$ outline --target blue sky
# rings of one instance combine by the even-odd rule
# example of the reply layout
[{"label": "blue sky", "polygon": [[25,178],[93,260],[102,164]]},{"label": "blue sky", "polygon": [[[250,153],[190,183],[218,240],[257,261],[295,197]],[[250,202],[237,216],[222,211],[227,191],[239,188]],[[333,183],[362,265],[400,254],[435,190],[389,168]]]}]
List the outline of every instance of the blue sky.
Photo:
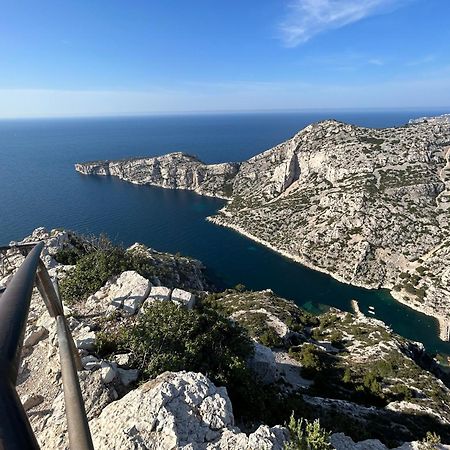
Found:
[{"label": "blue sky", "polygon": [[359,108],[383,108],[450,107],[450,1],[444,0],[127,0],[16,0],[1,2],[0,29],[0,117],[136,114],[160,112]]}]

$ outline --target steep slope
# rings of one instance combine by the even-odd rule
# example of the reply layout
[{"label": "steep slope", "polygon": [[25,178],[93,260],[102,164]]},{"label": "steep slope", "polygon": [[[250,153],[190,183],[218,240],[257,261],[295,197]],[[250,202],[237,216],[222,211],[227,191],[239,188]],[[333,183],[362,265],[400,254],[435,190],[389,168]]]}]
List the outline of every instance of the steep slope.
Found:
[{"label": "steep slope", "polygon": [[[417,450],[424,447],[420,442],[429,430],[438,433],[445,444],[450,442],[450,400],[449,379],[418,344],[397,336],[380,321],[334,310],[316,317],[268,291],[254,292],[233,290],[211,293],[199,289],[204,282],[198,261],[163,253],[135,244],[121,254],[139,256],[139,268],[152,276],[148,279],[130,270],[112,276],[95,294],[80,297],[64,307],[83,365],[79,377],[95,448],[136,448],[217,450],[221,449],[264,450],[282,450],[288,435],[286,428],[280,426],[294,410],[296,416],[313,420],[319,417],[322,425],[331,432],[331,447],[340,450],[377,449]],[[55,322],[48,314],[42,298],[34,290],[27,325],[17,389],[41,448],[68,449],[67,434]],[[216,311],[214,316],[247,334],[255,350],[243,364],[251,369],[255,387],[244,380],[244,366],[237,365],[242,396],[232,399],[231,379],[224,379],[225,383],[214,384],[212,366],[208,366],[209,354],[201,353],[203,369],[193,371],[193,358],[184,359],[185,366],[169,369],[173,360],[185,354],[191,355],[196,343],[180,329],[179,317],[204,317],[205,310]],[[97,242],[66,231],[39,228],[21,242],[44,242],[43,260],[51,276],[59,279],[61,288],[79,275],[77,268],[87,269],[91,279],[101,275],[94,266],[88,268],[80,262],[91,255],[104,253],[104,246],[92,248]],[[0,255],[0,262],[4,270],[0,284],[8,285],[12,275],[23,262],[23,257],[13,248]],[[243,405],[254,405],[259,396],[264,401],[265,409],[252,409],[255,419],[251,429],[238,420]],[[203,342],[208,342],[214,336],[217,352],[227,345],[229,336],[210,332],[210,327],[198,328]],[[183,280],[185,289],[195,292],[196,302],[182,304],[174,295]],[[139,342],[144,340],[143,353],[137,352],[132,335],[124,331],[140,328]],[[145,319],[151,310],[165,312],[159,321]],[[151,342],[142,325],[165,345]],[[183,344],[175,353],[171,333]],[[126,346],[111,345],[122,336],[127,336]],[[161,281],[175,283],[173,290],[159,285]],[[158,370],[150,377],[146,368],[153,364]],[[260,415],[271,418],[261,424]],[[79,258],[68,263],[68,255]],[[450,449],[444,445],[432,448]]]},{"label": "steep slope", "polygon": [[[210,220],[217,224],[230,227],[305,265],[328,273],[338,279],[356,285],[372,288],[389,287],[398,300],[439,319],[442,339],[448,340],[450,327],[449,301],[450,297],[450,239],[448,235],[450,220],[450,123],[444,118],[424,119],[403,127],[383,129],[371,129],[353,126],[335,121],[326,121],[308,126],[289,140],[238,165],[204,165],[194,158],[178,153],[159,158],[77,165],[77,170],[83,173],[107,174],[116,175],[128,181],[195,190],[200,193],[230,198],[229,203]],[[154,175],[154,161],[165,159],[166,174],[162,181]],[[185,176],[201,170],[204,178]],[[149,166],[143,161],[153,161]]]}]

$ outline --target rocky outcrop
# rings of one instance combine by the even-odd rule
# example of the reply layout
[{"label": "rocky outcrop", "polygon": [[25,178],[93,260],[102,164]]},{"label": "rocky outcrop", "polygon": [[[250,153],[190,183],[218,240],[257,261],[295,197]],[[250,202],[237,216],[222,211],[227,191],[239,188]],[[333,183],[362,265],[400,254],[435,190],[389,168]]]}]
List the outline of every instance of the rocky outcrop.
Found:
[{"label": "rocky outcrop", "polygon": [[[381,322],[366,317],[361,313],[356,317],[335,310],[319,317],[313,317],[290,302],[275,296],[271,291],[255,292],[231,291],[208,295],[209,301],[220,302],[220,309],[245,328],[255,342],[256,352],[248,363],[266,383],[276,382],[287,391],[303,397],[304,404],[312,407],[316,417],[330,415],[326,428],[341,431],[336,423],[336,411],[344,424],[351,421],[378,437],[388,432],[401,442],[423,434],[424,430],[435,430],[448,442],[450,421],[449,390],[439,379],[416,363],[424,349],[395,335]],[[242,432],[235,424],[232,406],[225,387],[217,387],[204,375],[191,372],[167,372],[137,387],[140,363],[125,349],[119,349],[116,355],[102,356],[95,351],[102,332],[113,333],[118,322],[125,321],[130,324],[141,316],[130,314],[124,307],[126,300],[136,299],[138,311],[146,302],[169,301],[176,289],[155,286],[135,272],[127,271],[112,279],[89,300],[65,309],[71,330],[81,357],[83,368],[79,373],[81,388],[96,448],[213,449],[254,449],[281,450],[289,435],[283,427],[261,425],[250,434]],[[68,448],[55,322],[48,314],[40,296],[33,292],[17,389],[42,449]],[[71,236],[64,231],[37,229],[25,242],[44,241],[46,245],[43,254],[51,276],[61,278],[71,273],[54,259],[55,253],[71,241]],[[382,389],[381,398],[390,399],[384,407],[368,407],[355,403],[351,395],[352,389],[361,387],[367,373],[377,374],[378,367],[382,368],[376,379]],[[298,357],[304,345],[314,346],[326,363],[320,377],[311,380],[302,378],[305,361]],[[379,450],[387,448],[374,438],[359,443],[340,433],[331,436],[333,447],[339,450],[373,448]],[[0,261],[8,270],[4,284],[24,259],[11,249]],[[189,308],[188,292],[180,289],[175,300]],[[416,443],[402,445],[401,450],[417,449]],[[351,383],[342,381],[342,374],[349,371]],[[200,300],[206,302],[207,292],[200,292]],[[324,382],[322,397],[316,390]],[[106,329],[101,328],[107,315],[109,319]],[[112,305],[114,314],[106,312]]]},{"label": "rocky outcrop", "polygon": [[410,125],[411,124],[424,123],[450,123],[450,114],[444,114],[444,115],[433,117],[423,117],[409,120]]},{"label": "rocky outcrop", "polygon": [[126,271],[118,276],[108,281],[106,285],[102,287],[99,291],[88,298],[85,306],[95,314],[100,315],[112,313],[117,310],[122,310],[127,314],[132,315],[136,313],[147,298],[150,292],[152,284],[146,279],[134,271]]},{"label": "rocky outcrop", "polygon": [[239,168],[239,163],[226,163],[210,165],[204,164],[195,157],[179,152],[175,152],[164,156],[148,158],[138,158],[130,160],[93,162],[76,164],[75,167],[78,172],[89,175],[110,175],[137,184],[143,184],[173,189],[183,189],[195,191],[200,194],[224,198],[229,198],[232,189],[231,184]]},{"label": "rocky outcrop", "polygon": [[187,372],[170,373],[166,372],[129,393],[121,399],[104,408],[101,414],[90,423],[96,449],[118,448],[123,449],[149,448],[162,450],[175,448],[179,449],[214,450],[231,448],[246,450],[282,450],[288,435],[283,427],[273,427],[261,426],[253,433],[249,435],[242,433],[235,425],[231,403],[225,388],[217,388],[202,374]]},{"label": "rocky outcrop", "polygon": [[[178,153],[156,158],[111,162],[79,164],[77,170],[87,174],[116,175],[130,182],[156,184],[164,187],[192,189],[200,193],[228,198],[228,204],[210,219],[213,223],[229,227],[309,267],[325,272],[342,281],[358,286],[391,289],[396,299],[440,320],[442,339],[448,339],[450,331],[450,275],[450,242],[448,238],[450,222],[450,124],[447,116],[418,119],[403,127],[383,129],[362,128],[331,120],[310,125],[285,142],[238,165],[204,165],[194,158]],[[194,177],[191,172],[200,169],[208,175]],[[163,161],[166,168],[162,177],[157,169]]]},{"label": "rocky outcrop", "polygon": [[[389,450],[389,448],[387,447],[378,440],[370,439],[356,443],[349,437],[342,433],[337,433],[331,436],[331,442],[334,448],[338,450]],[[406,443],[392,450],[425,450],[428,448],[434,448],[436,450],[446,450],[450,449],[450,446],[439,444],[432,447],[427,447],[422,443],[415,441],[417,442]]]}]

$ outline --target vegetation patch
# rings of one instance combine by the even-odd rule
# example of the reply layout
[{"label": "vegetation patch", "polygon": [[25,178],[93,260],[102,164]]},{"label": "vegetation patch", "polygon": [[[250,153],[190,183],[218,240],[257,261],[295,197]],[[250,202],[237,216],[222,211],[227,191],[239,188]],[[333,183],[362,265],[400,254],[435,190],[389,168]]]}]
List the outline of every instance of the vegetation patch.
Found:
[{"label": "vegetation patch", "polygon": [[164,285],[170,287],[189,287],[189,279],[194,273],[190,259],[157,252],[151,256],[145,252],[137,251],[129,251],[119,245],[114,245],[105,235],[99,238],[84,238],[72,237],[69,245],[58,251],[54,258],[60,263],[74,265],[68,272],[66,277],[60,283],[60,290],[62,297],[66,303],[71,304],[84,300],[90,295],[98,291],[111,277],[116,276],[125,271],[132,270],[137,272],[142,276],[150,280],[157,278]]}]

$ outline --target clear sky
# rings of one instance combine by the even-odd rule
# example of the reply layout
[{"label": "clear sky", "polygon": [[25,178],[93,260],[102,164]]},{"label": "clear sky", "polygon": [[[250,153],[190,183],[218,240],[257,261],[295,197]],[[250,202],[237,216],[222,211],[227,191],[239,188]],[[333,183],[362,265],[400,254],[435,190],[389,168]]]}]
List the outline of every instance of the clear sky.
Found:
[{"label": "clear sky", "polygon": [[402,108],[450,106],[450,0],[90,0],[2,0],[0,6],[0,117],[95,115],[132,114],[160,112],[351,108]]}]

